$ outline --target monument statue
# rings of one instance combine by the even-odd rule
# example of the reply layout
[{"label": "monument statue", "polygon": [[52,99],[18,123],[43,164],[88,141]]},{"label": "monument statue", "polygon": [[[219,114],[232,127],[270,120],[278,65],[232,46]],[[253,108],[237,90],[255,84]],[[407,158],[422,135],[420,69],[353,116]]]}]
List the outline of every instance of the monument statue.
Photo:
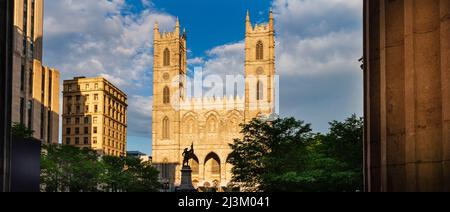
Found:
[{"label": "monument statue", "polygon": [[193,185],[192,182],[192,172],[191,168],[189,164],[189,160],[194,158],[194,146],[192,143],[190,151],[187,147],[184,151],[182,155],[184,159],[183,160],[183,166],[181,172],[181,184],[178,191],[183,192],[196,192],[196,190]]},{"label": "monument statue", "polygon": [[194,148],[192,143],[190,151],[188,148],[185,148],[185,149],[182,155],[184,157],[183,162],[183,166],[189,166],[189,160],[192,159],[193,159],[194,155]]}]

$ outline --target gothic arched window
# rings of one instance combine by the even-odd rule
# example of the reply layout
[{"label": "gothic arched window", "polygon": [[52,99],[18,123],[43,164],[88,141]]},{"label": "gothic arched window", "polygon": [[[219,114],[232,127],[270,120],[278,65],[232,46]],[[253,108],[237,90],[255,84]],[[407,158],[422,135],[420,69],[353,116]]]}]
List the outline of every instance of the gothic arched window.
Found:
[{"label": "gothic arched window", "polygon": [[215,116],[210,116],[207,120],[207,128],[209,133],[213,133],[217,132],[218,128],[218,122]]},{"label": "gothic arched window", "polygon": [[259,101],[264,99],[264,86],[262,82],[263,81],[258,81],[257,86],[257,100]]},{"label": "gothic arched window", "polygon": [[264,47],[262,41],[258,41],[257,45],[256,46],[256,60],[262,60],[264,57]]},{"label": "gothic arched window", "polygon": [[163,103],[165,104],[169,104],[170,102],[170,90],[168,86],[166,86],[163,91]]},{"label": "gothic arched window", "polygon": [[193,118],[191,117],[185,121],[186,125],[186,133],[192,134],[196,132],[195,126],[195,122]]},{"label": "gothic arched window", "polygon": [[168,48],[167,47],[164,51],[164,54],[163,61],[164,59],[163,64],[165,66],[170,66],[170,52]]},{"label": "gothic arched window", "polygon": [[169,119],[170,118],[166,117],[163,119],[163,123],[162,125],[163,127],[162,132],[163,130],[162,135],[163,139],[169,139],[170,137],[170,126]]}]

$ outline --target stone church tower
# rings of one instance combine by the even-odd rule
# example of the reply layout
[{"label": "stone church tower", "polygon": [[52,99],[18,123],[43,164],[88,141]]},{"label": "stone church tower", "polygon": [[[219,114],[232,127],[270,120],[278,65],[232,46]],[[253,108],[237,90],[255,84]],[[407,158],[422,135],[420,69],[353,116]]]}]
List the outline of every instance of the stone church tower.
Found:
[{"label": "stone church tower", "polygon": [[275,92],[274,88],[275,72],[275,41],[274,18],[272,12],[270,12],[269,23],[267,24],[256,25],[253,27],[250,20],[250,15],[247,11],[246,24],[245,55],[246,56],[245,67],[245,77],[246,81],[245,98],[245,121],[248,122],[259,115],[266,114],[272,114],[274,111],[272,106],[275,101]]},{"label": "stone church tower", "polygon": [[186,33],[180,33],[180,25],[177,19],[174,32],[160,33],[157,23],[154,28],[154,88],[152,145],[153,149],[153,163],[160,171],[161,181],[169,184],[172,189],[180,184],[181,172],[184,149],[194,144],[195,152],[195,157],[191,162],[193,184],[197,187],[213,187],[218,188],[227,186],[231,179],[231,165],[227,163],[228,156],[231,151],[229,145],[236,138],[241,137],[239,125],[260,116],[270,116],[274,111],[275,88],[274,84],[275,72],[275,43],[274,20],[272,12],[270,14],[269,23],[252,26],[249,13],[247,13],[245,43],[245,65],[243,74],[245,75],[245,92],[242,96],[210,98],[206,97],[196,98],[189,98],[185,97],[186,89]]},{"label": "stone church tower", "polygon": [[181,83],[177,86],[173,86],[172,81],[180,76],[185,76],[186,70],[186,36],[180,34],[180,27],[178,19],[176,25],[174,32],[162,33],[158,32],[160,31],[157,22],[154,27],[154,79],[153,83],[154,95],[152,122],[153,160],[155,164],[164,164],[165,170],[160,170],[163,179],[171,179],[171,184],[175,178],[175,172],[166,170],[177,168],[180,158],[180,128],[181,124],[180,117],[180,111],[173,102],[173,100],[178,101],[180,100],[170,95],[175,93],[180,89]]}]

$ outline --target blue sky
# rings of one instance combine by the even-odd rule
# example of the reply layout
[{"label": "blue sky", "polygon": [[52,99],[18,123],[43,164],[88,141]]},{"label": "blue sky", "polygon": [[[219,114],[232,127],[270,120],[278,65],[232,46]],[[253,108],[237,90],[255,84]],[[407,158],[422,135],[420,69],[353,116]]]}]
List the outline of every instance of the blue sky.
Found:
[{"label": "blue sky", "polygon": [[152,60],[152,33],[154,21],[158,21],[162,31],[172,31],[177,16],[188,35],[188,62],[190,67],[201,66],[209,73],[242,73],[244,58],[243,42],[245,30],[245,10],[250,10],[252,23],[267,22],[269,9],[273,8],[276,23],[277,39],[277,71],[280,76],[280,111],[282,116],[293,116],[311,123],[315,131],[324,132],[328,129],[328,122],[334,120],[342,120],[354,113],[362,115],[362,72],[357,61],[362,55],[362,1],[357,0],[207,0],[82,0],[45,0],[44,32],[44,64],[60,69],[63,80],[77,76],[104,76],[126,92],[129,98],[128,143],[128,150],[136,150],[151,154]]},{"label": "blue sky", "polygon": [[245,17],[247,9],[252,11],[252,20],[259,22],[267,20],[269,10],[271,6],[271,1],[265,0],[232,0],[222,1],[200,0],[187,1],[173,0],[154,0],[153,5],[168,13],[173,14],[179,17],[182,24],[186,29],[189,36],[188,38],[189,46],[192,52],[191,56],[195,57],[204,56],[205,52],[213,47],[229,43],[233,43],[242,40],[245,32]]}]

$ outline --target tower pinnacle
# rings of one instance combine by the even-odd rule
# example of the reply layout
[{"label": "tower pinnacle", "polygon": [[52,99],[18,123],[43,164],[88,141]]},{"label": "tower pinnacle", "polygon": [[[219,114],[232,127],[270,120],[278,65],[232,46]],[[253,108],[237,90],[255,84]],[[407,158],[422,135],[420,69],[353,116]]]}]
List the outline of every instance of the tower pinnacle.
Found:
[{"label": "tower pinnacle", "polygon": [[178,16],[176,20],[175,33],[178,35],[180,35],[180,24]]},{"label": "tower pinnacle", "polygon": [[250,32],[252,31],[252,27],[250,18],[250,14],[249,10],[247,10],[246,21],[246,32]]}]

